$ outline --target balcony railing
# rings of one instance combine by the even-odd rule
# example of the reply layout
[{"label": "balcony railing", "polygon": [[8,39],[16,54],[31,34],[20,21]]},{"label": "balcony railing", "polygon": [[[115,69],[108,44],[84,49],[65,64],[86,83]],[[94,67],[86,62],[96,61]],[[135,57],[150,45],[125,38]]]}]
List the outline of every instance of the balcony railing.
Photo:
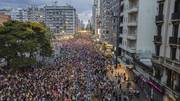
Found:
[{"label": "balcony railing", "polygon": [[162,22],[164,18],[164,15],[162,14],[160,14],[156,16],[156,22]]},{"label": "balcony railing", "polygon": [[176,68],[180,69],[180,61],[176,60],[171,60],[173,59],[166,58],[166,64],[167,64],[175,68]]},{"label": "balcony railing", "polygon": [[177,38],[175,37],[169,37],[169,44],[172,45],[176,45],[177,43]]},{"label": "balcony railing", "polygon": [[153,56],[152,60],[155,62],[155,61],[159,63],[159,64],[163,63],[164,59],[163,57],[154,55]]},{"label": "balcony railing", "polygon": [[178,38],[178,44],[180,47],[180,38]]},{"label": "balcony railing", "polygon": [[163,84],[166,89],[166,92],[171,94],[171,93],[175,94],[176,97],[179,97],[180,95],[180,90],[178,88],[177,90],[177,86],[174,90],[171,86],[168,86],[168,84]]},{"label": "balcony railing", "polygon": [[172,20],[180,20],[180,12],[176,12],[172,14]]},{"label": "balcony railing", "polygon": [[138,6],[137,5],[135,6],[129,7],[129,11],[127,12],[131,13],[138,12]]},{"label": "balcony railing", "polygon": [[160,35],[156,35],[155,37],[154,35],[154,42],[158,42],[161,43],[162,41],[162,37]]},{"label": "balcony railing", "polygon": [[127,38],[131,40],[136,40],[137,35],[135,34],[129,34],[128,33]]}]

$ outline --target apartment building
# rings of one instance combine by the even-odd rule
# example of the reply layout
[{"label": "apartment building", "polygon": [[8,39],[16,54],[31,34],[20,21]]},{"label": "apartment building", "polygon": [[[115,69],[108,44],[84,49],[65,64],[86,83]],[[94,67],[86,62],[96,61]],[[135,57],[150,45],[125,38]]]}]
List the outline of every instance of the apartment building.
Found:
[{"label": "apartment building", "polygon": [[13,20],[24,21],[28,21],[27,10],[22,8],[18,8],[16,9],[12,9],[11,12],[11,19]]},{"label": "apartment building", "polygon": [[119,6],[120,8],[119,3],[121,1],[117,0],[101,0],[99,6],[100,4],[100,14],[99,12],[100,16],[100,21],[97,20],[97,26],[100,22],[100,26],[101,32],[100,39],[102,42],[106,42],[114,46],[115,48],[116,46],[116,38],[118,31],[118,26],[119,22],[118,24],[119,17],[118,14],[119,16]]},{"label": "apartment building", "polygon": [[152,56],[155,52],[155,48],[153,40],[155,38],[153,38],[156,32],[156,25],[155,20],[157,3],[156,0],[120,0],[120,17],[119,22],[120,20],[119,36],[118,34],[119,50],[118,55],[119,55],[118,59],[121,64],[125,64],[126,68],[129,72],[130,73],[134,75],[134,78],[131,78],[131,80],[135,80],[138,86],[145,95],[149,101],[163,101],[162,96],[164,93],[164,87],[162,86],[157,82],[156,81],[153,76],[154,71],[152,61],[151,63]]},{"label": "apartment building", "polygon": [[69,5],[65,6],[58,6],[54,5],[56,6],[45,6],[45,24],[49,27],[52,32],[62,34],[75,34],[76,28],[76,12],[75,8]]},{"label": "apartment building", "polygon": [[29,7],[27,10],[28,18],[29,21],[38,22],[44,22],[45,18],[45,12],[44,8],[40,8],[32,6],[33,7]]},{"label": "apartment building", "polygon": [[154,37],[154,44],[156,52],[154,53],[156,53],[153,57],[152,62],[153,60],[154,70],[154,76],[155,80],[161,84],[161,86],[164,86],[164,92],[165,92],[161,97],[162,100],[158,100],[161,101],[180,101],[180,25],[179,27],[180,21],[180,0],[157,0],[158,6],[158,11],[156,16],[156,20],[157,32],[155,36]]},{"label": "apartment building", "polygon": [[141,58],[151,58],[151,54],[154,53],[153,38],[153,36],[156,30],[155,20],[156,3],[155,0],[119,0],[121,1],[120,6],[120,25],[118,38],[119,40],[119,57],[120,55],[119,61],[124,62],[127,64],[132,64],[133,62],[133,58],[135,58],[135,56]]}]

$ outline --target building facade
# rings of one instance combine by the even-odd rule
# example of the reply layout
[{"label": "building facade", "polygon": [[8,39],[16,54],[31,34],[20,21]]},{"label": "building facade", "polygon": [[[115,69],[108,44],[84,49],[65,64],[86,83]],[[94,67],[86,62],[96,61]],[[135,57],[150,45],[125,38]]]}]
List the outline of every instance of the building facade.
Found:
[{"label": "building facade", "polygon": [[52,32],[62,34],[75,34],[76,30],[76,11],[74,7],[70,6],[45,6],[45,24],[49,27]]},{"label": "building facade", "polygon": [[45,18],[45,12],[44,8],[32,7],[34,6],[30,7],[27,9],[28,19],[29,21],[38,22],[44,22]]},{"label": "building facade", "polygon": [[148,58],[150,59],[152,55],[153,52],[154,54],[153,37],[153,36],[156,30],[155,31],[156,27],[155,23],[156,0],[119,0],[121,1],[120,6],[120,25],[118,38],[119,40],[119,56],[121,56],[122,57],[118,59],[121,60],[123,60],[126,64],[130,64],[133,63],[133,57],[134,59],[136,55],[137,56],[141,58]]},{"label": "building facade", "polygon": [[160,101],[180,101],[180,25],[179,27],[180,21],[180,0],[157,0],[158,6],[158,8],[156,18],[157,33],[156,34],[154,37],[154,44],[156,52],[155,51],[156,54],[154,55],[152,60],[154,68],[154,77],[158,83],[164,86],[165,92],[163,96],[162,94],[162,99],[164,99]]},{"label": "building facade", "polygon": [[100,41],[109,43],[110,44],[114,46],[115,48],[116,46],[116,40],[117,42],[116,38],[118,31],[119,27],[118,26],[119,15],[120,1],[118,0],[100,0],[100,3],[97,5],[101,6],[97,8],[99,8],[99,16],[97,16],[98,18],[96,22],[97,24],[97,29],[100,25],[101,32],[100,33]]},{"label": "building facade", "polygon": [[13,20],[24,21],[28,21],[27,10],[22,8],[18,8],[16,9],[12,9],[11,12],[11,19]]}]

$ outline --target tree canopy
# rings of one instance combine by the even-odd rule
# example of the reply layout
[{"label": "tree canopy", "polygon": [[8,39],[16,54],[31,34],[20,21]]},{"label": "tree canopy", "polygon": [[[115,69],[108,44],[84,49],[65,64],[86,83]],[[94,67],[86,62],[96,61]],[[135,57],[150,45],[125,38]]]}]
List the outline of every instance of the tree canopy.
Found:
[{"label": "tree canopy", "polygon": [[50,42],[50,36],[46,26],[44,24],[33,22],[27,22],[13,21],[9,21],[5,23],[4,22],[4,26],[0,27],[0,57],[1,59],[5,59],[7,63],[7,66],[15,68],[24,67],[29,66],[36,63],[36,56],[48,57],[51,56],[52,52],[52,48]]}]

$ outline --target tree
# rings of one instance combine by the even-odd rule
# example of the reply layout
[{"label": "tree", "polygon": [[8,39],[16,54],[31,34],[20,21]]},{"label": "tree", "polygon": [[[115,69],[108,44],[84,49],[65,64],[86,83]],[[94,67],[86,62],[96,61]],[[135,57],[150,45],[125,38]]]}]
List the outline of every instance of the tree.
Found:
[{"label": "tree", "polygon": [[36,56],[48,57],[51,56],[52,52],[52,48],[50,42],[50,37],[48,33],[48,31],[45,25],[43,24],[38,23],[34,22],[27,22],[13,21],[9,21],[5,23],[4,22],[4,26],[0,27],[0,41],[1,39],[0,46],[0,58],[2,58],[6,60],[7,64],[8,67],[19,68],[31,66],[31,65],[36,63]]}]

